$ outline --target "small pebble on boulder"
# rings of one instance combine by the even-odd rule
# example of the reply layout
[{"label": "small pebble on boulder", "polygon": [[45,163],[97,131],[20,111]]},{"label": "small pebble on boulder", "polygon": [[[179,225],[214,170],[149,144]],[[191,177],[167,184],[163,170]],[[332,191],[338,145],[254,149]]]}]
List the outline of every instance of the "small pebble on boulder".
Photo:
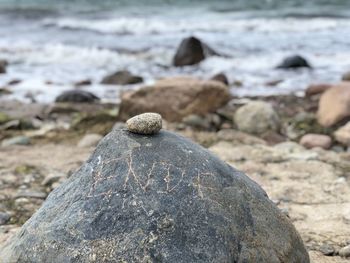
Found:
[{"label": "small pebble on boulder", "polygon": [[158,133],[162,127],[162,118],[160,114],[156,113],[144,113],[139,115],[138,115],[131,118],[126,122],[127,124],[127,129],[131,132],[139,134],[142,134],[149,135]]},{"label": "small pebble on boulder", "polygon": [[15,137],[3,140],[1,144],[1,146],[5,147],[15,145],[29,145],[30,143],[30,138],[26,136],[17,136]]},{"label": "small pebble on boulder", "polygon": [[303,146],[308,149],[318,147],[325,149],[329,149],[330,148],[332,144],[332,140],[329,136],[320,134],[306,134],[301,138],[300,143]]}]

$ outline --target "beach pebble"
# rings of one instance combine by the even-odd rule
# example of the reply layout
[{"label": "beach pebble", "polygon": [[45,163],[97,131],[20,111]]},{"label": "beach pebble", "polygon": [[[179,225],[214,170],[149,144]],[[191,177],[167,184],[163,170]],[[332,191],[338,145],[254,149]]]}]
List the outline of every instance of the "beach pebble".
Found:
[{"label": "beach pebble", "polygon": [[10,220],[11,216],[9,214],[2,212],[0,212],[0,226],[5,224]]},{"label": "beach pebble", "polygon": [[139,134],[155,134],[159,132],[159,131],[162,127],[162,118],[160,114],[156,113],[144,113],[139,115],[138,115],[131,118],[126,122],[127,126],[127,129],[131,132]]},{"label": "beach pebble", "polygon": [[7,122],[11,120],[11,118],[6,114],[2,112],[0,112],[0,124],[6,123]]},{"label": "beach pebble", "polygon": [[347,72],[342,75],[342,80],[345,81],[350,81],[350,71]]},{"label": "beach pebble", "polygon": [[308,97],[315,95],[321,94],[333,86],[330,84],[325,84],[321,83],[319,84],[313,84],[309,85],[305,91],[305,96]]},{"label": "beach pebble", "polygon": [[47,196],[47,194],[43,192],[35,191],[22,191],[24,192],[19,192],[15,197],[16,199],[23,198],[28,198],[41,199],[45,199]]},{"label": "beach pebble", "polygon": [[17,145],[26,145],[30,144],[30,138],[26,136],[18,136],[8,139],[6,139],[2,141],[1,146],[6,147],[6,146]]},{"label": "beach pebble", "polygon": [[319,134],[305,134],[300,140],[300,144],[306,148],[310,149],[311,148],[319,147],[324,149],[328,149],[330,148],[332,143],[332,138],[331,140],[330,136]]},{"label": "beach pebble", "polygon": [[339,255],[342,257],[350,257],[350,245],[344,247],[339,250]]},{"label": "beach pebble", "polygon": [[192,127],[204,129],[210,129],[211,124],[210,123],[208,119],[204,117],[195,114],[191,114],[183,118],[182,122],[187,125]]},{"label": "beach pebble", "polygon": [[213,80],[218,81],[226,85],[227,87],[229,84],[229,83],[228,79],[226,75],[222,73],[220,73],[215,75],[210,79]]},{"label": "beach pebble", "polygon": [[95,147],[98,143],[98,142],[104,137],[98,134],[87,134],[79,141],[77,146],[81,148],[90,147]]},{"label": "beach pebble", "polygon": [[63,92],[63,93],[56,97],[55,101],[58,102],[69,102],[84,103],[88,103],[95,102],[101,100],[97,96],[90,92],[81,90],[70,90]]},{"label": "beach pebble", "polygon": [[47,187],[52,185],[56,182],[57,182],[66,176],[64,175],[66,174],[60,173],[50,173],[49,175],[45,177],[43,181],[41,183],[42,186],[46,186]]},{"label": "beach pebble", "polygon": [[325,127],[330,127],[344,120],[350,116],[350,82],[343,82],[327,90],[321,95],[319,102],[317,115],[318,123]]},{"label": "beach pebble", "polygon": [[6,73],[6,68],[8,64],[8,62],[6,60],[0,59],[0,74]]},{"label": "beach pebble", "polygon": [[0,89],[0,96],[4,95],[8,95],[12,93],[9,89],[2,87]]},{"label": "beach pebble", "polygon": [[74,83],[74,86],[80,87],[78,86],[84,86],[91,85],[92,83],[92,81],[88,79],[84,79],[86,80],[81,80]]},{"label": "beach pebble", "polygon": [[337,141],[345,145],[350,146],[350,121],[343,126],[338,129],[334,132],[334,136],[336,140]]},{"label": "beach pebble", "polygon": [[107,76],[104,78],[103,79],[101,83],[103,84],[114,85],[126,85],[135,84],[143,82],[143,78],[139,76],[134,75],[128,71],[122,70],[124,71],[118,71],[112,74]]},{"label": "beach pebble", "polygon": [[234,117],[234,122],[237,126],[239,130],[245,132],[253,134],[261,134],[266,132],[270,130],[274,131],[278,131],[281,125],[279,117],[277,113],[274,109],[272,105],[266,102],[262,101],[252,101],[241,107],[235,112]]},{"label": "beach pebble", "polygon": [[322,254],[326,256],[330,256],[334,255],[335,251],[333,247],[332,246],[327,244],[323,244],[320,248],[319,250]]}]

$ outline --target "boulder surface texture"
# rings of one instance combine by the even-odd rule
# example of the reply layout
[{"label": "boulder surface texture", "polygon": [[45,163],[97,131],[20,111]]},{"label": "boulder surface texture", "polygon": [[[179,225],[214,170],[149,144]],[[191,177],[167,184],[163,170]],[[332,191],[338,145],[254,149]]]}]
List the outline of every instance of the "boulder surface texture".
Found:
[{"label": "boulder surface texture", "polygon": [[304,247],[300,237],[291,223],[268,198],[265,192],[253,181],[216,157],[203,148],[176,134],[163,131],[155,135],[149,136],[133,134],[125,130],[115,130],[106,136],[86,163],[64,183],[50,194],[44,204],[25,224],[17,235],[1,250],[0,255],[4,263],[13,262],[184,262],[309,262],[308,254]]}]

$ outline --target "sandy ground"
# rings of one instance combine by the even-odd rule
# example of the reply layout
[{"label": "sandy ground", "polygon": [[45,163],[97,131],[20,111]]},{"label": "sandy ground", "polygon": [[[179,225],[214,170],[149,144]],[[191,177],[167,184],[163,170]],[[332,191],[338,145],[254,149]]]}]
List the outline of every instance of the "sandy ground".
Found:
[{"label": "sandy ground", "polygon": [[[237,168],[244,171],[261,185],[284,212],[289,214],[291,220],[301,235],[309,251],[312,262],[321,263],[350,262],[349,260],[335,256],[326,256],[319,252],[326,249],[336,251],[350,242],[350,186],[348,172],[350,168],[347,154],[339,154],[328,151],[317,150],[311,151],[305,149],[294,143],[285,143],[275,146],[238,144],[234,142],[220,141],[209,149]],[[85,161],[93,150],[93,148],[79,148],[74,145],[59,144],[46,144],[44,145],[22,146],[13,146],[0,149],[0,208],[9,212],[12,216],[10,223],[0,227],[0,245],[18,230],[20,226],[41,204],[46,197],[41,197],[38,193],[47,193]],[[52,184],[42,181],[51,176],[55,178]],[[29,195],[19,195],[24,191],[30,191]]]}]

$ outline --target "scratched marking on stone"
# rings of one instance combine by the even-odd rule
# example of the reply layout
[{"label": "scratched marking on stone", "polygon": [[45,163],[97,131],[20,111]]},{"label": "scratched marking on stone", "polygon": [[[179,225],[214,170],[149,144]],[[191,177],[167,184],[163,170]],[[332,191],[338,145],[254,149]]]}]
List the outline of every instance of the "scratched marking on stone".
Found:
[{"label": "scratched marking on stone", "polygon": [[[92,173],[93,181],[88,194],[88,198],[95,197],[105,197],[109,199],[115,194],[119,193],[121,189],[115,191],[109,190],[98,193],[99,186],[104,184],[108,180],[118,179],[118,177],[125,175],[117,173],[108,176],[104,176],[104,168],[109,170],[108,172],[113,169],[122,171],[124,164],[127,171],[123,184],[123,190],[126,190],[128,186],[132,187],[136,185],[140,189],[145,192],[152,186],[153,178],[155,174],[163,176],[164,187],[157,189],[157,193],[171,193],[179,187],[183,181],[186,174],[186,170],[164,161],[155,161],[147,170],[142,172],[135,170],[134,163],[135,154],[134,151],[130,151],[130,153],[121,157],[101,161],[100,155]],[[211,187],[203,185],[202,180],[202,176],[215,176],[211,173],[197,171],[197,176],[194,177],[193,186],[197,189],[197,193],[200,198],[204,197],[203,189],[215,189]],[[162,181],[157,181],[158,185]]]}]

